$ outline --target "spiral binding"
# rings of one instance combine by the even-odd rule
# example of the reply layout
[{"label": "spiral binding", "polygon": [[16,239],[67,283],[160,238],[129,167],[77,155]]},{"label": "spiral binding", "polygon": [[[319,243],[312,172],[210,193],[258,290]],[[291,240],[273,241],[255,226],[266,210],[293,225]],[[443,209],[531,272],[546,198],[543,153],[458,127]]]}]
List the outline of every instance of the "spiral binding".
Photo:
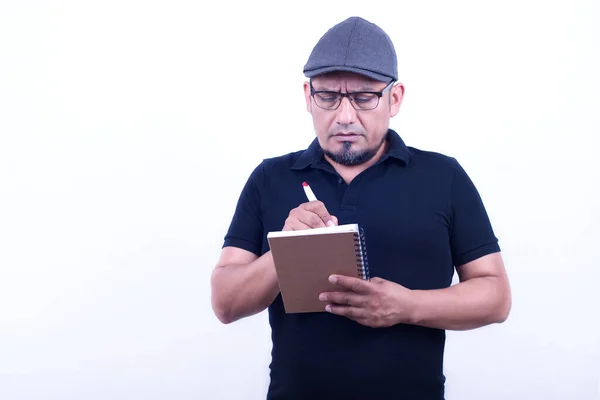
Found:
[{"label": "spiral binding", "polygon": [[367,250],[364,229],[361,227],[359,227],[359,232],[354,234],[355,238],[354,239],[355,245],[354,243],[356,258],[357,266],[357,270],[358,276],[365,280],[369,280],[370,278],[369,263],[368,265]]}]

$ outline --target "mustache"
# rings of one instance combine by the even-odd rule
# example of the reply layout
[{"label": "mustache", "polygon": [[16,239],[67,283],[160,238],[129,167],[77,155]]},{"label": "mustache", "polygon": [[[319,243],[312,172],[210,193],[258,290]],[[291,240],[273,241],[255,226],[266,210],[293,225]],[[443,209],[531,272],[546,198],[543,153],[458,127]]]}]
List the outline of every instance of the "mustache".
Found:
[{"label": "mustache", "polygon": [[339,126],[328,131],[328,135],[331,137],[340,134],[353,134],[365,136],[365,131],[359,127],[349,126]]}]

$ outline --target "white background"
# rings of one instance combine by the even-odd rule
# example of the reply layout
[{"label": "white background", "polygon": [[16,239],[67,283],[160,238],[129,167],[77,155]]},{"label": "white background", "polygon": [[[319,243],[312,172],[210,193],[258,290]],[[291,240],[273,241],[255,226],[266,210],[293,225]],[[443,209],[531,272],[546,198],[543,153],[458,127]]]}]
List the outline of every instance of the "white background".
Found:
[{"label": "white background", "polygon": [[406,96],[400,113],[391,123],[409,145],[457,157],[479,188],[500,241],[513,289],[514,307],[507,323],[467,332],[448,332],[446,361],[447,399],[600,399],[600,274],[599,270],[600,168],[596,158],[600,132],[600,6],[598,1],[392,1],[215,2],[209,6],[197,1],[0,1],[0,399],[262,399],[267,390],[270,341],[266,313],[222,326],[211,311],[209,278],[241,188],[254,166],[264,158],[304,148],[315,135],[302,95],[302,68],[314,44],[329,27],[351,15],[360,15],[382,26],[394,40]]}]

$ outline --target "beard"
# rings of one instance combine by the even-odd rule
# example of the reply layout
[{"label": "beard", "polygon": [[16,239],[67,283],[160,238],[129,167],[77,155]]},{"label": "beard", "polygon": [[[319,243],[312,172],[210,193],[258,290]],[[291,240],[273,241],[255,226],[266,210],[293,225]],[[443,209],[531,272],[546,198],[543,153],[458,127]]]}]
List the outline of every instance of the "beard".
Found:
[{"label": "beard", "polygon": [[346,166],[356,166],[367,162],[375,156],[385,142],[387,135],[384,135],[379,143],[375,146],[371,148],[360,150],[352,150],[352,142],[342,142],[342,148],[335,153],[325,149],[322,149],[324,154],[334,161],[335,163]]}]

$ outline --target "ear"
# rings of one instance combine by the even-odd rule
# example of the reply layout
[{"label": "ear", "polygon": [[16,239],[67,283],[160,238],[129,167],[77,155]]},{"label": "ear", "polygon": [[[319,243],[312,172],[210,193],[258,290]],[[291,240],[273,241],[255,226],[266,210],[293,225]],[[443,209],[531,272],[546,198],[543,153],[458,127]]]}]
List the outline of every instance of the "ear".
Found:
[{"label": "ear", "polygon": [[306,81],[303,86],[304,88],[304,92],[307,110],[310,113],[312,113],[312,105],[310,93],[310,85],[308,81]]},{"label": "ear", "polygon": [[404,95],[405,88],[402,83],[397,83],[391,88],[390,93],[390,117],[393,117],[398,114]]}]

